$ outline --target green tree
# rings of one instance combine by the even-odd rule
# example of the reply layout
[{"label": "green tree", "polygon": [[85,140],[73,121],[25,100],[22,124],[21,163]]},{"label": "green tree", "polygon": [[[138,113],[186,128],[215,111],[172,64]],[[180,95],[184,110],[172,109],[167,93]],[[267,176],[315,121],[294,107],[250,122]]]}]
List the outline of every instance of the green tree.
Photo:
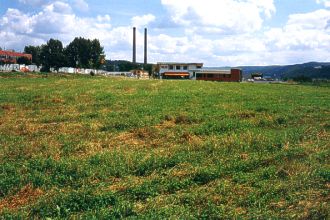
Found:
[{"label": "green tree", "polygon": [[149,76],[151,76],[153,72],[153,65],[151,64],[144,64],[143,67],[143,69],[149,73]]},{"label": "green tree", "polygon": [[122,61],[118,64],[119,70],[120,71],[130,71],[136,69],[142,69],[140,65],[129,61]]},{"label": "green tree", "polygon": [[43,71],[47,71],[46,72],[50,71],[50,68],[53,68],[57,70],[61,67],[66,66],[66,59],[64,53],[62,42],[58,40],[52,39],[50,39],[47,43],[46,45],[42,45],[41,48],[41,54],[40,59],[41,57],[41,62],[43,65]]},{"label": "green tree", "polygon": [[24,51],[25,53],[33,55],[32,56],[32,63],[38,66],[40,66],[41,62],[40,60],[41,48],[40,46],[35,46],[29,45],[31,46],[25,46]]},{"label": "green tree", "polygon": [[26,57],[18,57],[17,59],[17,63],[20,64],[31,65],[32,64],[31,60]]},{"label": "green tree", "polygon": [[90,48],[89,48],[87,40],[84,39],[84,38],[78,37],[80,38],[76,38],[66,47],[65,51],[66,57],[67,57],[69,66],[75,67],[78,68],[87,68],[88,66],[89,61],[88,60],[88,55],[90,52]]},{"label": "green tree", "polygon": [[100,66],[104,63],[105,57],[104,53],[104,49],[100,44],[99,40],[97,39],[95,39],[91,41],[91,53],[92,67],[95,68],[100,68]]},{"label": "green tree", "polygon": [[65,53],[68,61],[68,65],[73,67],[84,68],[99,68],[102,64],[104,57],[103,47],[101,47],[99,40],[96,39],[92,40],[86,39],[79,37],[80,38],[75,38],[65,49]]}]

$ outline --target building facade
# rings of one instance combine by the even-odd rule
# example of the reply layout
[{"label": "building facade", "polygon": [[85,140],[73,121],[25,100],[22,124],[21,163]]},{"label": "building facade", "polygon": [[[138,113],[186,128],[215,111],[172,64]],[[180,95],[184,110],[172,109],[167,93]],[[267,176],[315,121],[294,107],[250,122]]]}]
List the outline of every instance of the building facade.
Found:
[{"label": "building facade", "polygon": [[197,69],[202,69],[203,65],[203,63],[176,63],[168,62],[166,63],[157,63],[157,67],[159,75],[160,78],[165,79],[191,79],[191,71]]},{"label": "building facade", "polygon": [[157,66],[159,77],[162,79],[183,79],[200,80],[213,81],[236,82],[242,82],[242,73],[241,69],[234,68],[230,69],[203,68],[203,63],[173,63],[169,62],[167,63],[158,63]]},{"label": "building facade", "polygon": [[0,50],[0,62],[2,63],[11,64],[15,64],[17,63],[17,59],[21,57],[24,57],[32,61],[32,55],[30,54],[14,52],[15,51],[8,51]]},{"label": "building facade", "polygon": [[198,80],[214,81],[233,82],[241,82],[242,80],[242,73],[241,69],[231,68],[233,69],[224,69],[226,70],[220,69],[207,69],[193,70],[192,77],[193,79]]}]

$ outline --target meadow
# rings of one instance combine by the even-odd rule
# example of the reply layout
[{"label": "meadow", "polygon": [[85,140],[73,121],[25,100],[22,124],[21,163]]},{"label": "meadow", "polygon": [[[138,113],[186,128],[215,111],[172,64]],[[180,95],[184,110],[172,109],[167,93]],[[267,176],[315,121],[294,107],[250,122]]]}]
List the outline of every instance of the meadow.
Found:
[{"label": "meadow", "polygon": [[192,81],[138,80],[131,79],[68,75],[0,73],[0,219],[116,219],[120,218],[135,219],[229,219],[234,218],[261,219],[270,218],[329,219],[330,179],[330,84],[314,85],[226,83]]}]

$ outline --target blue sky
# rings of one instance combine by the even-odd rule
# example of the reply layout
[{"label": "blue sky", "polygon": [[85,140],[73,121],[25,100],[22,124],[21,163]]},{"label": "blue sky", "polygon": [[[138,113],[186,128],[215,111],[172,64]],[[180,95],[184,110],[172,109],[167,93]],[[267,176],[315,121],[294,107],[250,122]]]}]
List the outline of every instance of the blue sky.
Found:
[{"label": "blue sky", "polygon": [[136,25],[138,32],[138,62],[143,60],[143,28],[147,26],[149,35],[149,61],[154,63],[167,61],[190,62],[203,62],[208,66],[268,65],[275,64],[288,64],[315,61],[330,61],[330,0],[0,0],[0,47],[22,51],[25,45],[38,45],[46,43],[50,38],[59,39],[66,45],[76,37],[96,38],[101,41],[108,59],[120,59],[131,60],[132,36],[132,27]]}]

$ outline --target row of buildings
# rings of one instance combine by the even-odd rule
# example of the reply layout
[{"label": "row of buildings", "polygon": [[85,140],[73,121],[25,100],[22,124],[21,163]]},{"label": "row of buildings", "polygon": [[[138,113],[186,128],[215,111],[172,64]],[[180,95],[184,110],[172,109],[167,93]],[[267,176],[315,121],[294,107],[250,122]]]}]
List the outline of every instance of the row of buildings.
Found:
[{"label": "row of buildings", "polygon": [[[183,79],[198,80],[217,81],[234,82],[238,82],[242,81],[242,71],[237,68],[226,69],[208,68],[204,68],[202,63],[188,63],[166,62],[160,62],[155,65],[154,71],[154,75],[161,79]],[[32,61],[32,55],[30,54],[21,53],[10,51],[6,51],[0,50],[0,63],[6,63],[8,66],[3,66],[0,70],[5,71],[10,69],[19,71],[23,69],[17,64],[18,58],[23,57],[27,59]],[[59,72],[69,73],[73,73],[88,74],[93,72],[97,74],[99,72],[96,70],[82,69],[68,68],[64,67],[60,68]],[[147,74],[142,70],[132,70],[133,75],[140,77],[146,78]],[[37,71],[40,69],[33,66],[29,67],[24,67],[23,70],[30,71]],[[106,75],[117,75],[110,73]]]},{"label": "row of buildings", "polygon": [[39,67],[35,65],[31,65],[19,64],[14,63],[12,64],[8,64],[0,65],[0,71],[5,72],[13,72],[11,71],[20,72],[40,72],[41,67]]},{"label": "row of buildings", "polygon": [[216,68],[203,68],[203,63],[183,63],[165,62],[157,63],[156,74],[159,78],[164,79],[184,79],[199,80],[214,81],[237,82],[242,82],[242,70],[237,68],[220,69]]},{"label": "row of buildings", "polygon": [[25,58],[31,61],[32,63],[32,56],[31,54],[21,53],[13,51],[0,50],[0,63],[7,64],[16,64],[18,59],[21,58]]}]

